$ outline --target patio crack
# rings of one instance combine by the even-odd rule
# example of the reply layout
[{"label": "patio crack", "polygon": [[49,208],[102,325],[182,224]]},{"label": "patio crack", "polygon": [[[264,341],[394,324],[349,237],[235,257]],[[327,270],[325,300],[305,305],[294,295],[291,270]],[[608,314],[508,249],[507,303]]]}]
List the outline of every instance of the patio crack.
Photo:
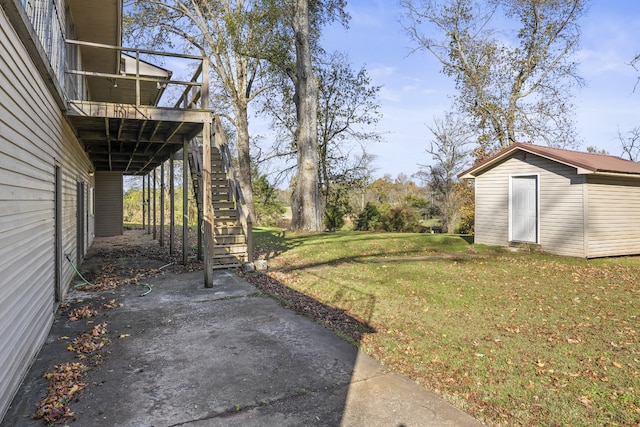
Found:
[{"label": "patio crack", "polygon": [[267,409],[274,406],[284,404],[287,402],[303,396],[318,393],[324,393],[329,390],[334,391],[344,387],[348,387],[352,381],[338,381],[324,387],[313,389],[300,388],[293,392],[279,398],[270,399],[247,405],[237,405],[221,412],[214,413],[210,413],[202,417],[180,422],[165,427],[183,427],[188,426],[193,423],[216,419],[222,419],[233,416],[238,414],[256,409]]}]

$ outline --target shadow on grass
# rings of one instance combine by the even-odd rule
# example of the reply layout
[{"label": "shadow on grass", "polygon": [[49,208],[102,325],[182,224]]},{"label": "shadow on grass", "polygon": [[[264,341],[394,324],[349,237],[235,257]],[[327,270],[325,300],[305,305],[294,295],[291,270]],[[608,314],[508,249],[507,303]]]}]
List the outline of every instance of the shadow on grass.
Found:
[{"label": "shadow on grass", "polygon": [[254,228],[252,232],[254,236],[254,255],[256,259],[262,258],[268,260],[273,258],[303,243],[301,240],[295,239],[286,239],[285,237],[286,229],[270,228]]},{"label": "shadow on grass", "polygon": [[[366,305],[369,319],[365,321],[355,318],[347,314],[345,310],[327,305],[307,295],[290,288],[276,279],[266,274],[256,272],[245,275],[245,279],[254,286],[269,295],[279,300],[284,307],[291,309],[319,323],[342,338],[356,346],[361,342],[364,334],[376,332],[374,328],[368,324],[375,305],[375,297],[358,292],[359,296],[359,303]],[[347,297],[343,294],[349,290],[345,290],[334,296],[333,300],[338,301]]]},{"label": "shadow on grass", "polygon": [[[326,257],[319,261],[310,261],[284,266],[277,269],[283,272],[333,266],[343,264],[360,264],[424,262],[444,260],[455,262],[466,262],[472,259],[486,256],[470,246],[473,242],[473,236],[467,235],[400,233],[366,232],[293,234],[287,236],[285,230],[274,228],[259,228],[254,230],[254,253],[257,259],[263,259],[270,260],[286,252],[301,246],[310,247],[319,246],[318,250],[329,253],[323,246],[327,244],[339,242],[342,246],[354,248],[347,254],[336,253],[334,257]],[[414,249],[404,249],[397,243],[399,239],[407,238],[415,242],[419,238],[419,246]],[[359,247],[367,247],[376,249],[370,252],[360,252]],[[378,245],[367,246],[372,242]]]},{"label": "shadow on grass", "polygon": [[459,237],[464,240],[470,245],[474,244],[474,235],[460,235]]}]

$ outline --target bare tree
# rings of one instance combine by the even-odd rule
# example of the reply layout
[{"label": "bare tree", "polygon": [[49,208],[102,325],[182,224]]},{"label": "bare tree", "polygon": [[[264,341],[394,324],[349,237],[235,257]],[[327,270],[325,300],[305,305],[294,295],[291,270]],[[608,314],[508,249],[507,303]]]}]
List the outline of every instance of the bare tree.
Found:
[{"label": "bare tree", "polygon": [[[364,66],[357,71],[353,70],[347,56],[337,52],[328,56],[326,60],[318,60],[316,68],[319,83],[318,116],[318,138],[320,187],[323,207],[327,205],[332,185],[343,186],[361,182],[374,158],[367,153],[367,145],[381,140],[382,136],[375,127],[380,118],[378,98],[379,86],[373,86]],[[277,135],[271,151],[267,157],[292,158],[296,153],[296,146],[290,142],[295,138],[296,123],[293,96],[293,88],[285,81],[279,80],[265,95],[262,110],[272,117],[272,127]]]},{"label": "bare tree", "polygon": [[475,137],[468,124],[458,116],[449,113],[442,119],[434,119],[434,124],[429,128],[433,135],[428,152],[432,156],[433,164],[422,167],[429,179],[429,185],[442,218],[442,226],[449,233],[453,233],[461,205],[462,200],[458,197],[456,186],[458,182],[457,175],[467,166],[469,159],[469,147]]},{"label": "bare tree", "polygon": [[[443,72],[455,80],[458,91],[455,104],[458,111],[472,117],[483,134],[479,142],[488,147],[483,151],[492,152],[515,141],[528,142],[541,140],[552,146],[575,146],[575,130],[572,118],[573,107],[571,100],[573,87],[583,85],[573,53],[577,50],[580,33],[578,23],[579,19],[585,12],[587,0],[566,0],[560,1],[538,0],[488,0],[481,2],[470,0],[399,0],[404,10],[403,25],[409,36],[417,45],[416,50],[425,50],[433,54],[442,65]],[[511,36],[496,28],[508,28],[513,23],[515,35]]]},{"label": "bare tree", "polygon": [[621,144],[623,152],[623,156],[628,158],[630,160],[636,162],[640,160],[640,126],[637,126],[625,133],[624,135],[618,127],[618,138]]},{"label": "bare tree", "polygon": [[290,75],[295,86],[294,100],[296,105],[297,121],[296,137],[298,157],[297,166],[296,184],[292,196],[292,229],[307,231],[318,231],[322,229],[322,214],[319,194],[318,163],[317,106],[318,94],[318,84],[314,74],[310,40],[310,21],[309,0],[296,0],[292,24],[295,43],[296,71]]},{"label": "bare tree", "polygon": [[130,39],[138,44],[143,43],[152,46],[162,46],[174,43],[184,43],[186,48],[208,57],[218,91],[216,100],[218,105],[227,106],[232,113],[223,115],[235,126],[240,184],[252,216],[255,220],[251,182],[251,164],[247,109],[249,104],[263,89],[256,84],[262,62],[252,54],[255,50],[268,44],[272,37],[274,26],[270,20],[260,20],[267,12],[260,0],[216,0],[203,2],[196,0],[132,0],[125,23]]},{"label": "bare tree", "polygon": [[[634,69],[636,72],[640,71],[638,68],[638,64],[640,61],[640,54],[637,54],[630,63],[630,64]],[[639,74],[636,78],[636,82],[633,89],[634,93],[637,87],[640,82],[640,76]]]},{"label": "bare tree", "polygon": [[297,168],[294,187],[291,198],[292,210],[292,229],[307,231],[318,231],[322,229],[322,206],[320,198],[318,168],[319,163],[318,142],[318,119],[317,115],[318,101],[318,83],[313,64],[313,49],[317,47],[320,29],[323,24],[340,18],[345,24],[348,17],[344,12],[345,0],[288,0],[283,2],[274,0],[264,0],[272,7],[269,15],[273,21],[279,23],[280,32],[276,34],[275,39],[261,55],[268,60],[281,72],[289,77],[293,83],[293,98],[296,114],[295,143],[297,155]]}]

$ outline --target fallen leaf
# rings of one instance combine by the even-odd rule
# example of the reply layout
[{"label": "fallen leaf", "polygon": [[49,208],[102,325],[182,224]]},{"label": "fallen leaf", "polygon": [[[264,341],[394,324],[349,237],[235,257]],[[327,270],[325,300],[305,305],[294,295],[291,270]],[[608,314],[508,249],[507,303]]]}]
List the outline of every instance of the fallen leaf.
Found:
[{"label": "fallen leaf", "polygon": [[591,402],[588,396],[581,396],[577,399],[586,407],[589,408],[591,407]]}]

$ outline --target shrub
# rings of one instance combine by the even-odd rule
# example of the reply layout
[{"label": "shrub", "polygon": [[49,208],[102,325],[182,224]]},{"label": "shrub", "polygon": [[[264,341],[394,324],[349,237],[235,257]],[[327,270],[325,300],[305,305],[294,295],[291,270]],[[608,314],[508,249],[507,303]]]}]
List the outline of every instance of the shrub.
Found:
[{"label": "shrub", "polygon": [[416,212],[409,208],[401,206],[393,207],[385,206],[382,214],[382,218],[384,226],[384,231],[395,232],[418,232],[420,227],[419,218]]},{"label": "shrub", "polygon": [[418,214],[412,209],[401,206],[393,206],[386,204],[379,207],[374,204],[369,202],[358,216],[356,220],[355,230],[366,231],[408,232],[416,232],[420,230],[419,218]]},{"label": "shrub", "polygon": [[324,217],[324,223],[326,228],[330,231],[334,231],[339,229],[343,227],[345,222],[344,219],[344,214],[338,207],[334,206],[327,206],[325,210]]},{"label": "shrub", "polygon": [[272,226],[276,225],[278,219],[284,214],[285,210],[284,204],[278,199],[277,189],[268,182],[266,175],[261,175],[251,183],[253,184],[254,203],[258,225],[267,225]]},{"label": "shrub", "polygon": [[380,222],[380,213],[376,205],[370,202],[368,202],[362,212],[357,217],[354,229],[360,231],[368,231],[374,229],[376,224]]}]

